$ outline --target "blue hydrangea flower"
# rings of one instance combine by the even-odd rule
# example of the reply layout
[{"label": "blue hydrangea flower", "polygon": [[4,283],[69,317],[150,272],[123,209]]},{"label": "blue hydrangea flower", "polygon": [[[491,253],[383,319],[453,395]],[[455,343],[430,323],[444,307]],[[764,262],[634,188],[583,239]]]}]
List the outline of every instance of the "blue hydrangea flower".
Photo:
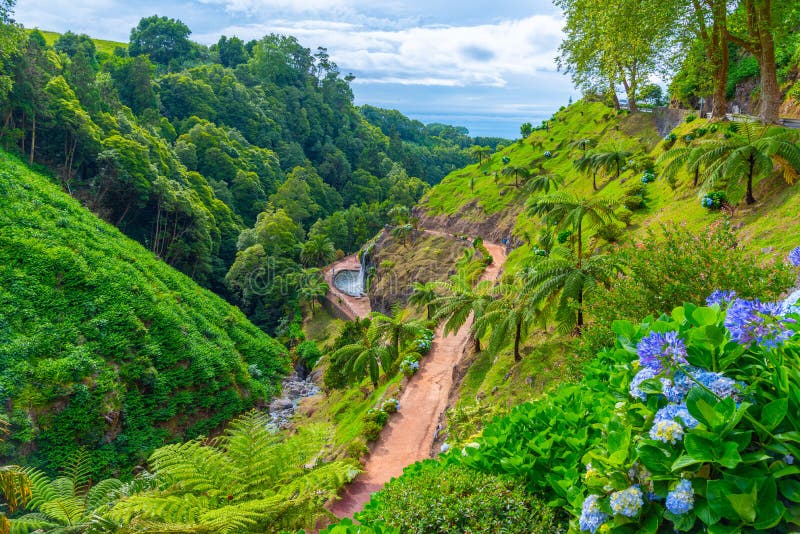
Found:
[{"label": "blue hydrangea flower", "polygon": [[593,534],[598,530],[608,517],[608,515],[600,510],[598,502],[600,496],[596,495],[589,495],[583,502],[579,523],[581,531],[588,531]]},{"label": "blue hydrangea flower", "polygon": [[631,518],[636,516],[644,503],[643,498],[643,494],[640,488],[636,484],[624,490],[618,491],[611,494],[609,503],[613,512],[616,514]]},{"label": "blue hydrangea flower", "polygon": [[793,314],[800,314],[800,288],[792,293],[783,301],[782,306],[782,315]]},{"label": "blue hydrangea flower", "polygon": [[678,422],[671,420],[662,420],[655,423],[649,432],[651,439],[658,440],[667,443],[674,444],[678,441],[682,440],[685,432],[682,426]]},{"label": "blue hydrangea flower", "polygon": [[795,248],[789,253],[788,258],[791,264],[795,266],[800,267],[800,246],[799,246]]},{"label": "blue hydrangea flower", "polygon": [[682,515],[693,509],[694,505],[694,496],[691,482],[685,479],[680,481],[675,489],[669,492],[666,499],[666,508],[672,513],[676,515]]},{"label": "blue hydrangea flower", "polygon": [[768,348],[774,348],[793,336],[794,332],[787,326],[795,322],[783,316],[783,303],[763,302],[757,299],[753,300],[736,299],[730,304],[725,321],[725,327],[730,331],[732,339],[736,342],[745,345],[755,342]]},{"label": "blue hydrangea flower", "polygon": [[647,380],[655,378],[659,373],[652,368],[646,367],[640,370],[632,379],[629,390],[632,397],[642,400],[646,400],[647,394],[639,389],[641,383]]},{"label": "blue hydrangea flower", "polygon": [[652,332],[640,340],[637,346],[637,350],[642,367],[648,367],[660,372],[680,364],[684,365],[687,364],[686,355],[686,349],[684,341],[678,337],[678,332],[674,331],[664,333],[660,332]]},{"label": "blue hydrangea flower", "polygon": [[721,398],[734,397],[739,391],[739,384],[735,381],[717,372],[703,371],[694,375],[697,381],[710,390],[716,395]]},{"label": "blue hydrangea flower", "polygon": [[[676,371],[671,377],[661,378],[663,395],[671,402],[676,403],[681,403],[690,390],[697,385],[684,371]],[[693,376],[700,372],[700,369],[692,366],[686,366],[685,369]]]},{"label": "blue hydrangea flower", "polygon": [[684,404],[669,404],[657,411],[654,417],[654,424],[663,421],[670,421],[677,422],[689,429],[695,428],[699,423],[699,421],[689,414],[688,410]]},{"label": "blue hydrangea flower", "polygon": [[718,290],[711,293],[707,298],[705,303],[709,306],[718,305],[723,308],[732,302],[736,297],[736,292],[732,290]]}]

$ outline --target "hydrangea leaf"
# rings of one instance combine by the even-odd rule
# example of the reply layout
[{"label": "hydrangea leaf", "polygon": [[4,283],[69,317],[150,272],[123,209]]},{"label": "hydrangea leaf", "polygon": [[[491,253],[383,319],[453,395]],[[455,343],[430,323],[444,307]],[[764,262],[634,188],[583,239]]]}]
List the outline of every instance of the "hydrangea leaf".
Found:
[{"label": "hydrangea leaf", "polygon": [[764,407],[761,413],[761,417],[760,422],[766,429],[770,431],[776,428],[783,420],[787,414],[788,408],[788,398],[780,398],[771,402]]}]

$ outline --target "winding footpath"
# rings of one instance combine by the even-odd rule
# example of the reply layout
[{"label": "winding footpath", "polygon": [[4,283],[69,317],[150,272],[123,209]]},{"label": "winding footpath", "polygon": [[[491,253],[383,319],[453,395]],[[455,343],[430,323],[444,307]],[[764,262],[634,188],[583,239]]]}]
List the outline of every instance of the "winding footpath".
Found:
[{"label": "winding footpath", "polygon": [[[369,501],[371,493],[378,491],[389,480],[400,475],[405,467],[420,460],[431,457],[431,451],[441,416],[445,410],[453,383],[453,370],[465,354],[469,341],[469,331],[472,321],[471,316],[465,325],[455,334],[444,336],[442,324],[437,328],[431,350],[421,361],[419,371],[404,387],[399,397],[400,411],[391,417],[373,448],[365,464],[364,470],[350,485],[342,498],[331,506],[331,510],[338,518],[351,517]],[[482,275],[482,280],[494,280],[498,278],[506,259],[505,246],[484,242],[494,260]],[[435,235],[449,235],[442,232],[425,230]]]}]

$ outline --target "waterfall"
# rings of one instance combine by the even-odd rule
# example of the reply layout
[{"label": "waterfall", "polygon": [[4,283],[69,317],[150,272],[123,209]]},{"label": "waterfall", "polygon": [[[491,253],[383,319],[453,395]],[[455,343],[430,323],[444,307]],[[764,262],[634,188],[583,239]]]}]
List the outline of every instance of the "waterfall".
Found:
[{"label": "waterfall", "polygon": [[367,252],[368,251],[364,250],[361,255],[360,262],[360,269],[358,273],[357,277],[355,281],[355,286],[360,295],[361,294],[365,293],[365,286],[366,266]]}]

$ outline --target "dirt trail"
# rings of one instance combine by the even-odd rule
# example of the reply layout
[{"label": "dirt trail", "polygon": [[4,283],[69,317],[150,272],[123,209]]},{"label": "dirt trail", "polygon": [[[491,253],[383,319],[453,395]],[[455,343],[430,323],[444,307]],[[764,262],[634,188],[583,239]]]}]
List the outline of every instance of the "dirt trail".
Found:
[{"label": "dirt trail", "polygon": [[[430,353],[423,358],[418,372],[403,389],[399,398],[400,410],[391,417],[366,462],[364,471],[348,488],[342,499],[332,504],[331,511],[338,517],[350,517],[362,509],[372,493],[377,491],[392,478],[400,475],[405,467],[415,462],[429,457],[440,417],[446,407],[453,382],[453,369],[463,356],[469,340],[470,319],[457,333],[444,337],[442,325],[437,328]],[[497,278],[506,259],[505,246],[484,242],[494,260],[483,274],[482,279],[493,280]],[[437,235],[450,235],[440,232],[428,231]]]}]

